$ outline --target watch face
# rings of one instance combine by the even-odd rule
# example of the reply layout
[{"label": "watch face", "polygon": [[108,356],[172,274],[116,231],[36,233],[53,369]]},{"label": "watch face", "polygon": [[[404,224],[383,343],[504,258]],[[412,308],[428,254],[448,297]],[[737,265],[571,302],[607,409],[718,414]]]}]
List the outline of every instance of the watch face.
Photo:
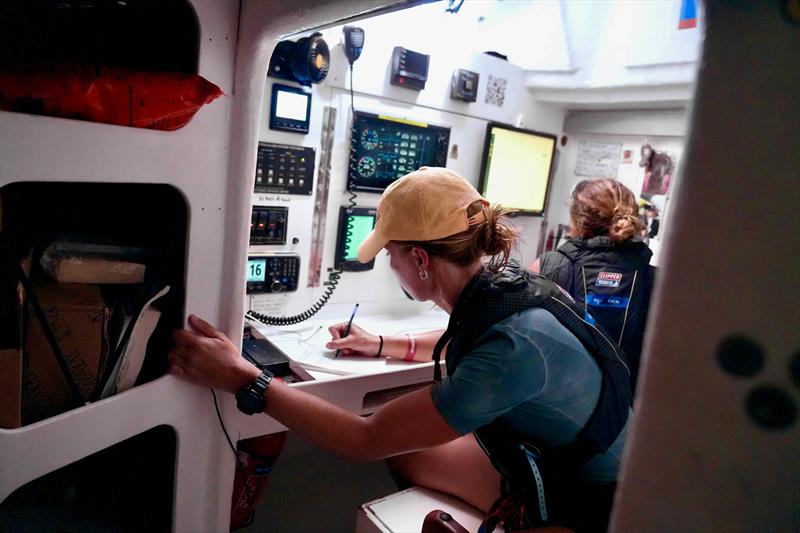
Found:
[{"label": "watch face", "polygon": [[265,404],[263,396],[259,397],[258,393],[249,388],[238,395],[237,396],[237,407],[246,414],[251,415],[263,411]]}]

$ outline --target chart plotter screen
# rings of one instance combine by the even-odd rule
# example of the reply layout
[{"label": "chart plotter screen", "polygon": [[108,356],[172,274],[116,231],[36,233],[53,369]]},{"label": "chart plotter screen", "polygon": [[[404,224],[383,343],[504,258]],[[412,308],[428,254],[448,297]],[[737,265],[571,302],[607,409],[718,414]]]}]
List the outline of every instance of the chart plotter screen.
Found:
[{"label": "chart plotter screen", "polygon": [[356,111],[352,131],[348,189],[380,192],[398,178],[423,166],[446,166],[450,129],[419,122]]},{"label": "chart plotter screen", "polygon": [[556,137],[551,134],[522,129],[495,123],[489,123],[487,129],[479,190],[488,201],[516,209],[518,213],[539,216],[543,214],[547,204],[556,142]]}]

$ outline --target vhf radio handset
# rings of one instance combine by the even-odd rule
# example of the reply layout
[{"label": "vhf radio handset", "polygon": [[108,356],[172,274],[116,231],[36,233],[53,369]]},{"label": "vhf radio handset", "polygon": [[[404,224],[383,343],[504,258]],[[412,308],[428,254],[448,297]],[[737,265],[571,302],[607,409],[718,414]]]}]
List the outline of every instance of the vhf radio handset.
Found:
[{"label": "vhf radio handset", "polygon": [[365,33],[362,28],[351,26],[346,26],[343,28],[345,44],[344,45],[344,51],[347,59],[351,67],[356,60],[360,57],[363,49],[365,37]]}]

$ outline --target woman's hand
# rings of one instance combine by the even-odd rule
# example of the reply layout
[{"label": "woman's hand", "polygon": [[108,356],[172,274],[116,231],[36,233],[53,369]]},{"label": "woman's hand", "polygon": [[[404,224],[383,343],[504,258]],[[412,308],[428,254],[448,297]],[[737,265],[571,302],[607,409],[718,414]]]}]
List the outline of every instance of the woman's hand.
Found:
[{"label": "woman's hand", "polygon": [[169,355],[170,373],[199,385],[224,390],[234,394],[255,381],[260,374],[259,369],[241,357],[241,350],[234,346],[226,335],[195,315],[190,315],[189,324],[194,331],[186,330],[176,330],[173,334],[174,345]]},{"label": "woman's hand", "polygon": [[356,356],[375,357],[378,353],[380,346],[380,340],[378,335],[371,334],[354,324],[352,324],[347,337],[342,338],[347,327],[347,323],[343,322],[329,327],[329,332],[332,338],[325,346],[329,349],[340,350],[341,355]]}]

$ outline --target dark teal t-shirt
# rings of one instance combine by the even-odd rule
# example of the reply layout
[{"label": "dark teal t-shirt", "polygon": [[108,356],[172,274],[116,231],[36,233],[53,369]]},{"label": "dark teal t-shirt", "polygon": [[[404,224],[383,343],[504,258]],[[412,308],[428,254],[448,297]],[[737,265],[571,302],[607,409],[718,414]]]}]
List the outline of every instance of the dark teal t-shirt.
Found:
[{"label": "dark teal t-shirt", "polygon": [[[598,366],[577,338],[573,335],[549,312],[540,308],[532,308],[511,316],[488,329],[478,340],[473,350],[463,356],[455,371],[433,387],[433,402],[451,427],[461,434],[467,434],[499,417],[517,431],[546,446],[558,446],[572,442],[588,420],[599,398],[602,374]],[[588,481],[607,482],[616,480],[626,433],[633,416],[629,416],[626,426],[607,452],[591,460],[583,470]]]}]

